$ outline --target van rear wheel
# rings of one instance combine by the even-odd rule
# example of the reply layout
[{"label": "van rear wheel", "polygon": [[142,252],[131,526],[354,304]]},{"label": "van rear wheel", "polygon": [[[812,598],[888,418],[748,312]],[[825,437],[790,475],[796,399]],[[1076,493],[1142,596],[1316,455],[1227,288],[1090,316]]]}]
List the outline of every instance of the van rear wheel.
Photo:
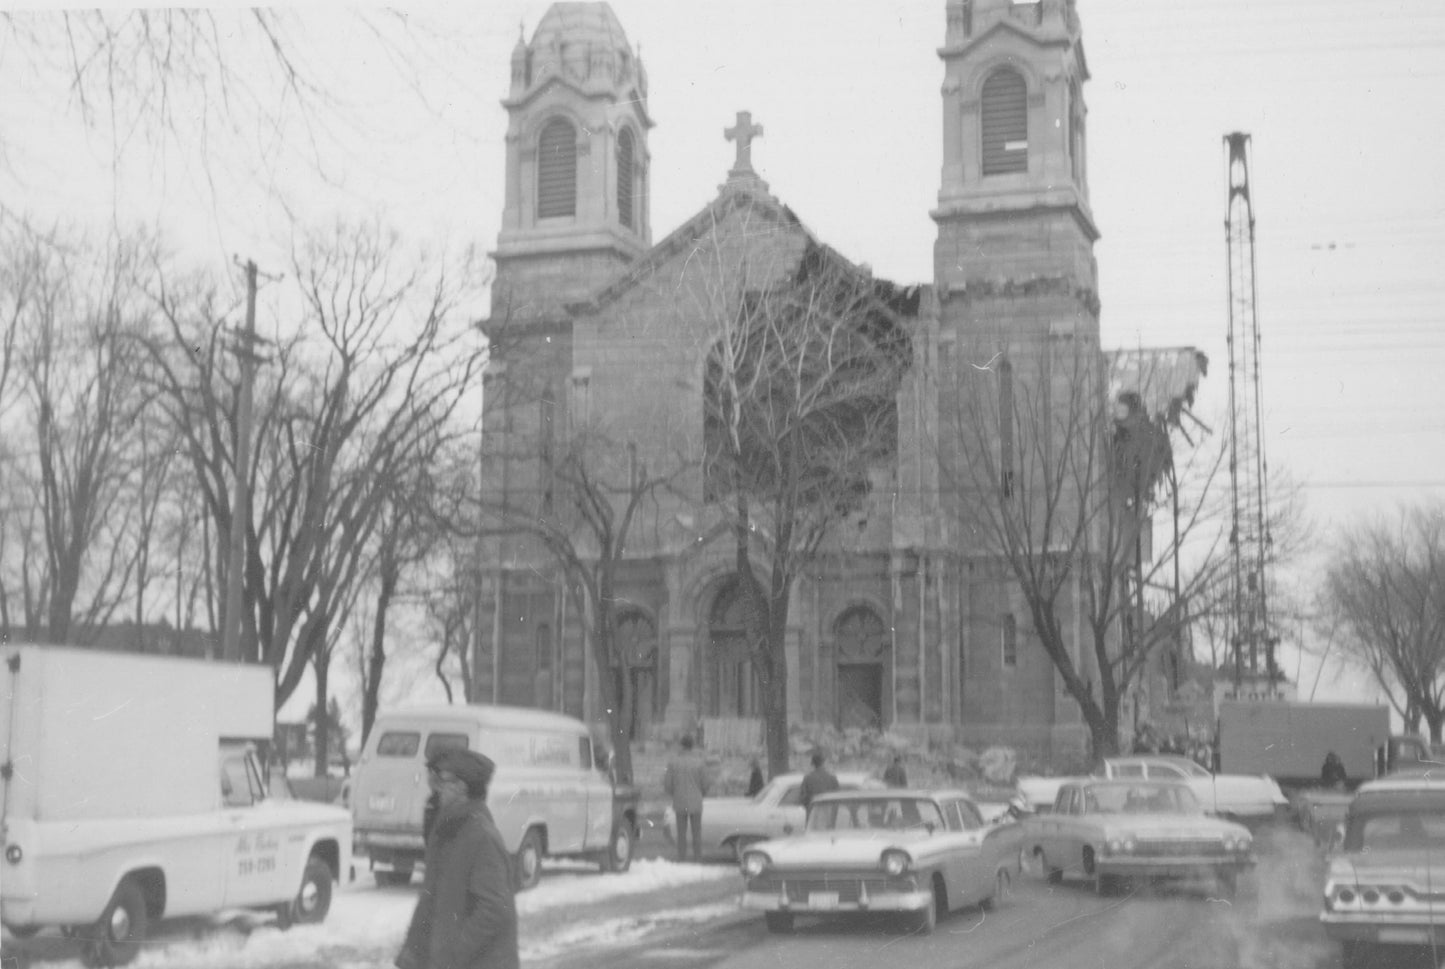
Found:
[{"label": "van rear wheel", "polygon": [[82,957],[86,965],[96,967],[109,967],[123,965],[133,960],[137,955],[148,930],[149,918],[145,895],[139,884],[130,876],[121,881],[98,921],[87,928]]},{"label": "van rear wheel", "polygon": [[541,835],[535,827],[527,831],[517,852],[515,858],[519,890],[528,890],[536,886],[541,879],[543,850]]},{"label": "van rear wheel", "polygon": [[328,914],[332,898],[332,888],[333,876],[329,865],[313,855],[307,862],[299,890],[290,905],[291,921],[300,924],[313,924],[323,922]]},{"label": "van rear wheel", "polygon": [[614,823],[607,853],[605,867],[607,871],[614,873],[626,872],[631,866],[634,844],[634,831],[628,819],[622,818]]}]

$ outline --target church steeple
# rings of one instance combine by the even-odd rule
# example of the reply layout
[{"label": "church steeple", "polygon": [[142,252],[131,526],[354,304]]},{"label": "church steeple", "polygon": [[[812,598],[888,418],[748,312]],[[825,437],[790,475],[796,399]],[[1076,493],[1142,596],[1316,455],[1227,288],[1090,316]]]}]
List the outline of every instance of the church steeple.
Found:
[{"label": "church steeple", "polygon": [[505,208],[495,257],[498,271],[493,297],[533,306],[588,295],[651,245],[647,133],[653,123],[647,113],[646,75],[608,3],[554,3],[540,21],[529,43],[520,38],[512,54],[510,94],[502,103],[508,112]]},{"label": "church steeple", "polygon": [[[1095,289],[1092,244],[1098,237],[1088,199],[1083,89],[1088,73],[1074,0],[1039,0],[1030,4],[1007,0],[948,0],[945,43],[938,53],[944,62],[944,153],[937,209],[932,214],[939,225],[938,280],[943,292],[979,278],[1066,277],[1091,294]],[[977,245],[984,223],[993,224],[995,234],[1006,223],[1021,246]]]}]

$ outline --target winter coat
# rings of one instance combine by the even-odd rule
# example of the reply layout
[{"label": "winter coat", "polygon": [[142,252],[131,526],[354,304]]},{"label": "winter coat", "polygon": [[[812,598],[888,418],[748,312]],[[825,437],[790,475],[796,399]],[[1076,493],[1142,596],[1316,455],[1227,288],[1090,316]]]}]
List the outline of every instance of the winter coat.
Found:
[{"label": "winter coat", "polygon": [[480,798],[448,806],[438,811],[432,836],[427,842],[425,879],[397,965],[413,969],[519,969],[518,926],[512,879],[512,861],[488,808]]},{"label": "winter coat", "polygon": [[901,788],[906,788],[908,785],[906,771],[901,762],[894,762],[886,769],[883,778],[886,785],[890,787]]},{"label": "winter coat", "polygon": [[676,813],[701,813],[703,806],[703,798],[709,787],[706,767],[700,755],[689,750],[674,757],[667,766],[663,781],[664,790],[672,799],[673,808]]},{"label": "winter coat", "polygon": [[759,793],[765,785],[764,776],[760,767],[755,766],[752,770],[746,792],[746,797],[752,797]]},{"label": "winter coat", "polygon": [[803,779],[801,790],[801,803],[806,807],[810,805],[814,797],[821,794],[839,790],[840,786],[837,777],[823,766],[819,766],[810,771]]}]

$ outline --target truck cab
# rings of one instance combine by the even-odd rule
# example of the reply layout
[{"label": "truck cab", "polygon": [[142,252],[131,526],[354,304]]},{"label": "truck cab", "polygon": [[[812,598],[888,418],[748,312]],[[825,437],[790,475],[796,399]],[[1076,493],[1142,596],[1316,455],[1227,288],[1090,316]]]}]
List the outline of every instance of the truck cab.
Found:
[{"label": "truck cab", "polygon": [[334,882],[350,875],[350,813],[333,806],[268,797],[257,755],[257,741],[272,734],[274,683],[270,668],[55,647],[1,646],[6,684],[0,691],[0,804],[0,920],[19,937],[53,926],[82,938],[87,963],[118,965],[136,956],[151,923],[160,918],[206,915],[234,907],[272,911],[283,924],[320,921],[327,916]]}]

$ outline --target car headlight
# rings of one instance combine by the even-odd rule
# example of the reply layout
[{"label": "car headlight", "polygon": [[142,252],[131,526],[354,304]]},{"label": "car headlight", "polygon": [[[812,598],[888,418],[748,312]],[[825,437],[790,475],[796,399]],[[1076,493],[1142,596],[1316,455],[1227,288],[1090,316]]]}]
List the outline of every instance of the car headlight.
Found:
[{"label": "car headlight", "polygon": [[1223,846],[1226,851],[1233,852],[1248,852],[1252,847],[1252,840],[1250,835],[1246,833],[1236,835],[1232,834],[1226,835],[1223,840]]},{"label": "car headlight", "polygon": [[895,877],[903,874],[908,870],[911,860],[907,853],[896,849],[890,849],[883,852],[880,861],[881,867],[888,876]]},{"label": "car headlight", "polygon": [[769,866],[770,860],[766,854],[760,851],[749,851],[744,854],[741,864],[743,873],[748,877],[756,877],[762,874]]}]

